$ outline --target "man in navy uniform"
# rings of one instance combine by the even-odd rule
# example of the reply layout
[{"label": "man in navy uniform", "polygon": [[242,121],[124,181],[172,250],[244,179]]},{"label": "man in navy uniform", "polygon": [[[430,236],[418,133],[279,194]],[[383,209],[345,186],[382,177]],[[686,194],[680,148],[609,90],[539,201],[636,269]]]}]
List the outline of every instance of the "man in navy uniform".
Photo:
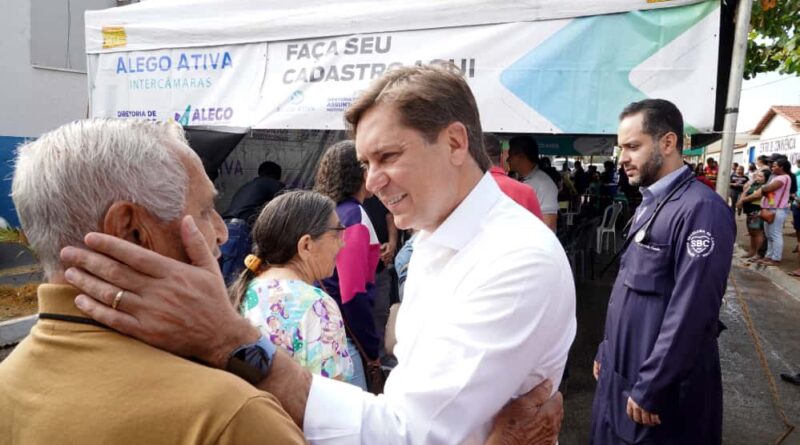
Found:
[{"label": "man in navy uniform", "polygon": [[593,404],[591,444],[720,444],[722,424],[722,390],[717,338],[720,331],[719,312],[730,268],[735,234],[734,218],[722,198],[694,178],[693,173],[682,163],[683,119],[675,105],[665,100],[649,99],[630,104],[621,114],[617,140],[621,150],[620,161],[631,184],[641,188],[644,199],[632,220],[616,281],[609,301],[604,338],[598,349],[594,365],[594,374],[598,384]]}]

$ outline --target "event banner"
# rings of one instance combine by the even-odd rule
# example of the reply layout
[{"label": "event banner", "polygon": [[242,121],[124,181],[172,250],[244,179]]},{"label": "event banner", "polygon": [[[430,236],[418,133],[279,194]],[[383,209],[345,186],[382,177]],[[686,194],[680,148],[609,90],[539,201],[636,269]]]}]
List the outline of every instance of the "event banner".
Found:
[{"label": "event banner", "polygon": [[[351,35],[224,46],[144,51],[123,51],[89,55],[92,116],[175,120],[186,126],[225,126],[270,129],[344,130],[343,111],[370,82],[387,71],[403,65],[436,63],[452,66],[466,77],[478,102],[484,130],[498,132],[557,133],[615,135],[620,111],[629,103],[647,98],[671,99],[683,112],[688,132],[708,132],[714,126],[720,9],[719,1],[709,1],[683,6],[576,18]],[[108,30],[108,45],[124,45],[123,34],[115,28]]]},{"label": "event banner", "polygon": [[248,127],[252,126],[266,69],[267,44],[248,44],[244,45],[111,53],[89,56],[90,72],[95,74],[89,80],[91,95],[91,116],[98,117],[128,118],[164,121],[174,120],[185,126],[207,126]]},{"label": "event banner", "polygon": [[263,119],[254,125],[259,128],[343,129],[342,112],[359,92],[387,70],[403,65],[427,63],[450,63],[466,77],[476,97],[485,130],[501,132],[616,134],[619,112],[631,102],[651,97],[665,98],[675,102],[683,112],[690,132],[712,130],[716,90],[719,14],[719,2],[705,2],[687,6],[580,18],[428,30],[379,33],[270,43],[268,48],[269,60],[265,85]]}]

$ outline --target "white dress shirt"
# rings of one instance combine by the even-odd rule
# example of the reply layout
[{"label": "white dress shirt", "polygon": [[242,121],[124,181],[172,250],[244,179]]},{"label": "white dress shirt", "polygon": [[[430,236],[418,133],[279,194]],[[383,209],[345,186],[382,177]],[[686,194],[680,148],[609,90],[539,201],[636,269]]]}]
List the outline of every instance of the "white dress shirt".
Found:
[{"label": "white dress shirt", "polygon": [[524,177],[522,182],[531,187],[535,192],[540,203],[541,210],[543,214],[557,214],[559,209],[558,200],[558,188],[556,184],[549,175],[536,166],[528,175]]},{"label": "white dress shirt", "polygon": [[374,396],[348,384],[314,376],[305,413],[304,431],[310,444],[484,444],[493,418],[511,398],[525,393],[548,377],[558,387],[576,329],[574,284],[567,258],[557,238],[541,221],[503,194],[490,175],[486,174],[465,199],[433,233],[421,231],[415,242],[402,304],[397,319],[395,353],[399,363],[388,378],[383,395]]}]

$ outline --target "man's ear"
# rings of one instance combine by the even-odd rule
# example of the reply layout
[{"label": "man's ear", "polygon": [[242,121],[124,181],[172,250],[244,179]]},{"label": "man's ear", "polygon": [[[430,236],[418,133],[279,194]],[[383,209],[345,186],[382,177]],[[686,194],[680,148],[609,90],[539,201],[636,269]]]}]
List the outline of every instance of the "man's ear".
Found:
[{"label": "man's ear", "polygon": [[141,206],[129,201],[117,201],[112,204],[105,215],[102,226],[104,233],[123,239],[146,248],[152,249],[153,240],[151,234],[150,228],[153,217]]},{"label": "man's ear", "polygon": [[453,165],[460,166],[464,164],[470,157],[469,150],[469,143],[468,132],[465,126],[460,122],[453,122],[445,128],[439,136],[446,138],[446,141],[450,149],[450,158]]},{"label": "man's ear", "polygon": [[660,142],[661,142],[662,155],[667,156],[671,155],[675,151],[677,150],[677,135],[673,132],[668,132],[664,135],[663,135]]}]

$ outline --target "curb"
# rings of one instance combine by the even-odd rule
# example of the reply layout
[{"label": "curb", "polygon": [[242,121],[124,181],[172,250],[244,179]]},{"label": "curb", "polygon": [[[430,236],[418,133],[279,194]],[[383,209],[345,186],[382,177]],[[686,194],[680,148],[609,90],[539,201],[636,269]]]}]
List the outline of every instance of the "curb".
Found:
[{"label": "curb", "polygon": [[781,288],[795,300],[800,301],[800,280],[796,279],[777,267],[755,267],[739,257],[747,252],[736,243],[734,250],[733,266],[735,265],[759,274],[767,278]]},{"label": "curb", "polygon": [[32,315],[1,322],[0,323],[0,347],[4,347],[17,344],[27,336],[33,326],[37,321],[39,315]]}]

